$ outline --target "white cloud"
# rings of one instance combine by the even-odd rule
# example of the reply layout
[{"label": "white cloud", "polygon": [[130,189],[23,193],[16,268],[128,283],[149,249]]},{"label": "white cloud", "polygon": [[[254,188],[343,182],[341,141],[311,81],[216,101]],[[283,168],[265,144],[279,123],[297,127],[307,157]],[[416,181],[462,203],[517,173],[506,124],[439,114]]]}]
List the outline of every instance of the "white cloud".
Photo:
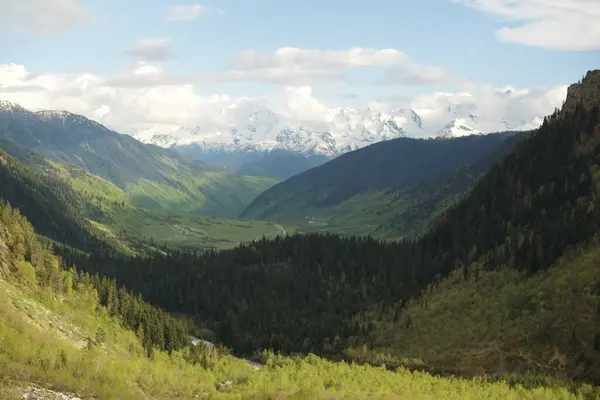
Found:
[{"label": "white cloud", "polygon": [[160,37],[158,38],[146,38],[139,40],[137,44],[134,47],[127,51],[127,53],[142,60],[151,61],[161,61],[169,58],[173,55],[169,45],[170,38]]},{"label": "white cloud", "polygon": [[76,26],[92,23],[89,11],[79,0],[0,0],[0,20],[7,20],[17,28],[40,34],[46,34],[63,33]]},{"label": "white cloud", "polygon": [[417,85],[421,86],[428,85],[453,84],[464,83],[468,82],[463,78],[459,77],[439,67],[426,65],[421,65],[410,62],[394,68],[389,69],[385,77],[381,83],[386,84],[392,84]]},{"label": "white cloud", "polygon": [[497,115],[507,119],[528,122],[534,117],[544,116],[551,113],[555,107],[559,107],[566,96],[567,86],[565,85],[550,88],[534,89],[519,89],[508,86],[499,88],[489,85],[472,84],[466,87],[467,91],[455,93],[445,93],[441,92],[417,96],[412,100],[411,104],[414,109],[425,114],[430,110],[441,110],[445,109],[458,110],[462,108],[463,110],[474,109],[473,113],[479,116],[486,117],[491,120]]},{"label": "white cloud", "polygon": [[308,86],[300,87],[285,87],[279,94],[276,99],[278,107],[277,111],[287,118],[294,120],[301,124],[313,124],[326,120],[330,112],[327,106],[312,96],[312,88]]},{"label": "white cloud", "polygon": [[234,59],[230,65],[230,70],[227,75],[228,79],[235,80],[251,80],[263,83],[285,84],[297,86],[321,83],[339,83],[351,81],[344,72],[350,68],[367,67],[389,68],[406,61],[408,57],[401,51],[394,49],[370,49],[357,47],[339,51],[328,51],[287,47],[282,47],[271,53],[266,53],[256,50],[247,50]]},{"label": "white cloud", "polygon": [[[139,79],[135,85],[114,85],[115,78],[98,76],[91,74],[63,75],[47,74],[32,74],[22,65],[12,64],[0,65],[0,99],[16,102],[29,109],[62,109],[85,115],[123,133],[132,133],[151,128],[167,132],[180,126],[211,128],[226,130],[231,127],[242,125],[252,110],[269,107],[288,121],[315,129],[327,129],[327,121],[335,112],[335,105],[325,104],[314,96],[310,86],[284,86],[277,95],[270,98],[233,97],[223,94],[204,96],[197,94],[193,81],[180,77],[174,78],[158,67],[142,63],[122,76],[131,79]],[[464,113],[473,110],[481,118],[491,121],[507,120],[529,122],[534,117],[547,115],[565,99],[566,86],[544,89],[521,89],[510,87],[497,87],[472,83],[465,86],[463,92],[426,94],[409,99],[400,97],[384,99],[364,105],[374,111],[392,112],[399,107],[413,107],[424,119],[426,125],[448,120],[448,112]],[[222,114],[221,109],[226,109],[231,112]],[[153,84],[161,81],[169,84]],[[150,83],[144,86],[143,79]]]},{"label": "white cloud", "polygon": [[414,62],[402,51],[395,49],[374,49],[357,47],[339,51],[329,51],[283,47],[272,53],[266,53],[255,50],[247,50],[234,59],[230,65],[230,70],[224,79],[237,80],[250,80],[263,83],[284,84],[296,86],[326,83],[350,83],[351,79],[346,73],[352,68],[379,68],[385,70],[385,77],[378,83],[383,84],[424,85],[445,84],[451,83],[458,84],[467,81],[439,67],[418,64]]},{"label": "white cloud", "polygon": [[342,51],[327,51],[308,49],[302,49],[290,47],[278,48],[273,54],[263,53],[256,50],[248,50],[244,52],[233,61],[231,67],[236,70],[251,70],[300,67],[310,69],[361,67],[389,67],[404,61],[408,58],[404,53],[395,49],[368,49],[357,47]]},{"label": "white cloud", "polygon": [[503,41],[560,50],[600,50],[600,25],[598,21],[600,17],[600,1],[596,0],[458,0],[449,0],[485,12],[498,15],[514,22],[517,26],[505,26],[496,32],[497,37]]},{"label": "white cloud", "polygon": [[[378,83],[389,84],[429,85],[444,83],[465,83],[464,79],[459,78],[438,67],[418,65],[411,61],[403,52],[393,49],[371,49],[353,48],[343,51],[307,50],[287,47],[278,49],[273,53],[264,53],[254,50],[245,51],[231,62],[228,71],[216,74],[204,74],[176,75],[158,74],[142,76],[130,73],[109,79],[109,85],[119,87],[166,86],[188,82],[192,83],[213,82],[251,82],[290,86],[308,86],[320,84],[329,84],[338,85],[352,83],[352,78],[346,73],[353,68],[380,68],[387,72],[386,78]],[[142,39],[129,53],[142,61],[162,61],[172,56],[168,38]]]},{"label": "white cloud", "polygon": [[[124,75],[111,80],[111,85],[126,87],[151,85],[156,86],[177,84],[183,82],[249,82],[293,86],[302,86],[320,84],[339,84],[348,83],[352,80],[345,74],[347,69],[355,67],[375,67],[388,68],[405,62],[408,58],[404,53],[393,49],[370,49],[352,48],[345,51],[332,51],[306,50],[286,47],[278,49],[273,53],[264,53],[254,50],[245,51],[233,60],[228,70],[223,73],[209,75],[203,74],[180,76],[157,75],[150,77]],[[145,61],[159,61],[170,55],[167,38],[142,40],[135,49],[128,52]],[[414,82],[418,81],[419,71],[412,72]],[[422,77],[422,82],[428,78]],[[423,73],[430,73],[427,69]]]},{"label": "white cloud", "polygon": [[172,21],[176,21],[180,22],[197,20],[203,14],[208,12],[210,10],[208,8],[200,4],[191,4],[187,5],[177,5],[170,8],[168,15],[165,20]]}]

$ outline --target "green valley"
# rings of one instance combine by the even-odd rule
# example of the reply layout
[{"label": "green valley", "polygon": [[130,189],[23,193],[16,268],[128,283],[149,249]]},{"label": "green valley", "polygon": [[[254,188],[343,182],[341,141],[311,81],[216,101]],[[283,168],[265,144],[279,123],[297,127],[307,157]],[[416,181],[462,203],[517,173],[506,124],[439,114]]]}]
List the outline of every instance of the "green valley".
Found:
[{"label": "green valley", "polygon": [[574,93],[600,87],[600,71],[590,71],[583,82],[571,86],[565,106],[546,118],[540,128],[515,143],[515,148],[483,174],[466,195],[436,217],[428,230],[417,238],[390,242],[363,236],[344,237],[315,233],[268,238],[218,252],[161,251],[145,259],[123,255],[86,255],[66,249],[56,249],[66,262],[88,272],[110,276],[168,311],[187,315],[199,327],[212,331],[217,341],[231,347],[236,355],[250,357],[267,348],[286,354],[316,354],[331,360],[416,369],[444,375],[477,376],[482,379],[532,387],[551,386],[569,379],[571,388],[583,388],[594,399],[600,349],[597,342],[600,333],[597,236],[600,231],[600,145],[600,95],[583,102],[572,102]]},{"label": "green valley", "polygon": [[[168,195],[164,193],[163,207],[146,208],[138,207],[135,196],[103,178],[91,174],[82,168],[53,162],[42,157],[36,153],[6,141],[0,141],[0,146],[18,157],[14,158],[0,150],[2,161],[0,168],[4,190],[0,193],[1,197],[20,207],[39,229],[40,233],[60,242],[65,242],[83,250],[87,246],[80,240],[90,241],[91,248],[99,248],[98,240],[108,243],[113,247],[129,253],[147,249],[151,241],[154,246],[166,245],[191,249],[222,248],[232,247],[240,243],[294,231],[293,227],[288,225],[284,228],[280,225],[267,222],[234,219],[225,217],[213,217],[187,213],[184,208],[178,213],[169,212]],[[65,239],[64,233],[76,234],[79,238]],[[256,178],[257,185],[261,178],[249,177],[248,183]],[[210,187],[211,183],[205,180],[205,187]],[[153,191],[155,198],[159,191]]]},{"label": "green valley", "polygon": [[[255,191],[273,180],[225,173],[155,147],[132,142],[82,117],[59,113],[30,113],[12,105],[1,121],[6,135],[0,142],[0,395],[7,398],[61,398],[65,392],[85,399],[257,398],[272,399],[405,398],[600,399],[600,110],[600,71],[590,71],[583,80],[569,87],[567,101],[532,132],[431,140],[401,139],[382,142],[347,154],[269,188],[246,207]],[[231,216],[246,206],[241,218]]]},{"label": "green valley", "polygon": [[192,249],[219,249],[230,248],[240,244],[258,240],[264,237],[268,238],[293,233],[295,228],[290,225],[282,225],[269,222],[237,219],[222,217],[213,217],[190,214],[159,213],[139,208],[126,207],[118,210],[112,215],[105,217],[102,222],[91,222],[98,228],[103,230],[113,236],[125,239],[137,240],[147,244],[152,243],[157,246],[166,245],[170,247]]},{"label": "green valley", "polygon": [[441,378],[400,368],[395,371],[341,362],[336,363],[311,355],[304,357],[284,357],[265,351],[259,355],[261,365],[256,367],[221,350],[220,354],[211,349],[190,345],[183,325],[122,288],[116,290],[115,282],[59,268],[60,261],[40,245],[31,226],[27,221],[4,204],[0,204],[0,362],[0,398],[7,399],[35,398],[40,399],[66,398],[135,399],[212,398],[217,399],[268,398],[307,399],[356,398],[389,399],[403,397],[418,399],[462,399],[466,397],[516,399],[575,399],[593,396],[595,388],[587,386],[568,386],[566,382],[556,380],[543,387],[526,388],[480,378],[474,379]]}]

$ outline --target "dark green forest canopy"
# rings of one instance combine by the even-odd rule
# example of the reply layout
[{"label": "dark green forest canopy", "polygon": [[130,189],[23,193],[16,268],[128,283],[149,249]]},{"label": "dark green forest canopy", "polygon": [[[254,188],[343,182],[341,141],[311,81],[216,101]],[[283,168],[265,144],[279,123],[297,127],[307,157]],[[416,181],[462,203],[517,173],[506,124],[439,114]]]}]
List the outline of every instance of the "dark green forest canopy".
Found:
[{"label": "dark green forest canopy", "polygon": [[547,118],[537,131],[518,145],[515,151],[490,170],[461,202],[440,217],[431,231],[418,240],[395,243],[382,243],[370,238],[342,238],[330,235],[304,235],[260,241],[228,251],[203,253],[175,252],[143,259],[87,257],[66,253],[65,257],[84,269],[111,276],[169,310],[193,314],[217,332],[220,339],[238,351],[248,353],[259,348],[272,348],[288,352],[313,351],[325,354],[337,354],[346,346],[361,343],[370,328],[368,321],[358,321],[352,318],[368,308],[379,307],[383,312],[392,305],[404,302],[420,294],[421,290],[457,269],[479,260],[487,268],[508,265],[531,274],[551,266],[567,248],[590,238],[599,229],[600,137],[598,107],[579,106],[562,116],[557,112]]}]

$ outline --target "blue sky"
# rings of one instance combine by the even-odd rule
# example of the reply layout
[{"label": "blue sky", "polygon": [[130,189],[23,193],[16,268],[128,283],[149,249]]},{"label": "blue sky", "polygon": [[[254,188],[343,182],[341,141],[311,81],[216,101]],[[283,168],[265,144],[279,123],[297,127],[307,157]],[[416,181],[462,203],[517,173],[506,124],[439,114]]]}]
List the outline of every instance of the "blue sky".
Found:
[{"label": "blue sky", "polygon": [[[19,0],[0,0],[0,34],[7,39],[0,41],[0,65],[16,64],[35,74],[63,76],[88,73],[103,79],[124,78],[142,63],[160,68],[162,79],[184,81],[188,76],[196,94],[206,96],[216,93],[232,96],[274,96],[282,86],[312,86],[313,94],[324,101],[353,106],[391,97],[409,97],[440,91],[460,91],[471,85],[514,86],[518,88],[549,88],[577,81],[588,69],[600,68],[600,1],[596,0],[423,0],[416,1],[386,0],[355,1],[327,0],[208,0],[200,2],[175,0]],[[231,64],[248,50],[254,50],[276,64],[275,52],[282,47],[340,53],[359,47],[372,50],[394,49],[405,57],[403,61],[358,67],[347,61],[313,67],[307,61],[297,69],[304,77],[285,79],[292,64],[260,70],[269,78],[257,79],[257,66],[246,62],[235,80],[229,74]],[[343,74],[347,82],[328,82],[314,77],[315,67],[321,73]],[[389,71],[395,69],[397,76],[404,77],[409,66],[413,78],[379,84]],[[416,76],[426,67],[435,68],[436,78]],[[184,14],[170,18],[179,6]],[[194,8],[203,10],[195,16]]]}]

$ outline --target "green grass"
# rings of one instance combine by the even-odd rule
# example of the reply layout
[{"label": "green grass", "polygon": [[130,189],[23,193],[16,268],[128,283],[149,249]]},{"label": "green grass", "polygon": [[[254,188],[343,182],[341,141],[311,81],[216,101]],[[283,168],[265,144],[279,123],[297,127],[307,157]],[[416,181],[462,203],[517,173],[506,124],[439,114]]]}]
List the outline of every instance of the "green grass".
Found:
[{"label": "green grass", "polygon": [[[244,207],[237,198],[227,200],[211,198],[202,191],[219,194],[219,190],[233,190],[233,188],[223,188],[222,172],[207,172],[178,189],[173,186],[143,179],[136,185],[131,185],[128,193],[106,180],[88,173],[80,168],[63,166],[52,162],[46,173],[53,177],[64,182],[93,203],[101,207],[105,215],[99,220],[90,220],[93,227],[115,238],[120,239],[126,251],[131,251],[125,242],[131,239],[144,242],[152,240],[158,244],[166,244],[173,247],[200,249],[214,248],[221,249],[230,248],[242,242],[248,242],[265,236],[272,237],[294,231],[293,226],[276,224],[260,221],[239,220],[234,218],[203,216],[192,213],[203,209],[209,213],[219,213],[219,208],[211,206],[212,202],[229,203],[226,207]],[[243,181],[259,190],[270,186],[275,180],[261,177],[242,177]],[[175,214],[168,210],[178,210]],[[198,189],[194,195],[194,187]]]},{"label": "green grass", "polygon": [[106,179],[93,175],[81,168],[67,165],[63,165],[49,161],[48,162],[49,167],[44,171],[51,177],[64,182],[71,186],[75,191],[90,198],[92,201],[104,203],[109,202],[121,202],[127,199],[126,193],[118,187]]},{"label": "green grass", "polygon": [[152,241],[157,244],[166,244],[171,247],[202,249],[215,248],[220,249],[231,248],[242,242],[248,242],[266,237],[282,236],[296,232],[294,227],[288,224],[283,225],[262,221],[254,221],[230,218],[210,217],[188,214],[159,213],[147,210],[128,207],[116,208],[104,223],[93,222],[96,227],[114,236],[125,240],[130,239],[141,240],[147,244]]},{"label": "green grass", "polygon": [[[519,386],[513,387],[504,382],[493,382],[483,379],[473,380],[435,377],[427,374],[405,370],[391,371],[382,368],[330,362],[314,356],[292,358],[275,356],[267,353],[263,355],[264,365],[257,371],[245,361],[228,356],[221,357],[208,369],[185,362],[182,352],[174,352],[170,355],[156,351],[151,359],[146,358],[140,344],[134,334],[121,328],[119,322],[107,316],[106,310],[101,307],[95,312],[89,299],[81,305],[78,292],[70,298],[57,299],[43,294],[32,296],[4,282],[0,286],[0,372],[3,377],[0,387],[5,398],[14,398],[30,386],[41,386],[59,392],[73,393],[83,398],[122,399],[191,399],[195,398],[236,399],[441,399],[573,399],[578,398],[565,388],[555,387],[550,388],[540,387],[528,389]],[[102,347],[82,347],[69,336],[92,336],[100,326],[108,333]],[[225,387],[218,387],[225,382],[231,382]]]},{"label": "green grass", "polygon": [[[45,159],[36,171],[49,181],[55,180],[74,190],[84,200],[99,207],[104,215],[95,219],[88,219],[92,230],[106,234],[116,242],[122,252],[133,253],[130,240],[148,242],[153,239],[156,244],[198,249],[215,248],[221,249],[233,247],[241,242],[248,242],[263,237],[272,237],[285,232],[293,232],[294,228],[288,225],[280,227],[274,224],[256,221],[238,220],[234,218],[208,217],[190,213],[202,209],[209,210],[211,202],[229,202],[231,207],[243,207],[232,203],[240,200],[236,198],[227,200],[210,198],[202,192],[208,188],[209,193],[218,194],[224,180],[221,172],[207,172],[189,181],[187,185],[178,189],[174,186],[142,179],[137,185],[132,185],[129,192],[125,191],[103,178],[91,174],[81,168],[63,165]],[[265,185],[269,185],[275,181],[259,177],[247,177],[247,184],[255,185],[258,191]],[[194,187],[199,188],[195,194],[191,193]],[[175,214],[168,210],[178,210]],[[217,208],[211,210],[218,214]],[[232,186],[226,190],[233,190]]]},{"label": "green grass", "polygon": [[[278,220],[289,221],[297,226],[299,232],[328,232],[341,235],[364,235],[369,234],[377,236],[377,229],[396,215],[407,210],[412,203],[409,196],[402,193],[387,193],[382,191],[361,193],[352,197],[338,205],[325,208],[318,208],[312,207],[303,209],[299,212],[287,212],[283,215],[278,215]],[[395,232],[387,232],[385,236],[392,236]],[[288,208],[292,211],[297,209],[293,207]]]},{"label": "green grass", "polygon": [[226,216],[236,216],[258,195],[277,182],[275,179],[263,177],[245,176],[239,176],[228,172],[207,170],[195,175],[187,175],[182,178],[174,178],[171,184],[141,178],[138,182],[128,184],[126,192],[129,203],[135,206],[163,212],[194,213],[205,215]]}]

